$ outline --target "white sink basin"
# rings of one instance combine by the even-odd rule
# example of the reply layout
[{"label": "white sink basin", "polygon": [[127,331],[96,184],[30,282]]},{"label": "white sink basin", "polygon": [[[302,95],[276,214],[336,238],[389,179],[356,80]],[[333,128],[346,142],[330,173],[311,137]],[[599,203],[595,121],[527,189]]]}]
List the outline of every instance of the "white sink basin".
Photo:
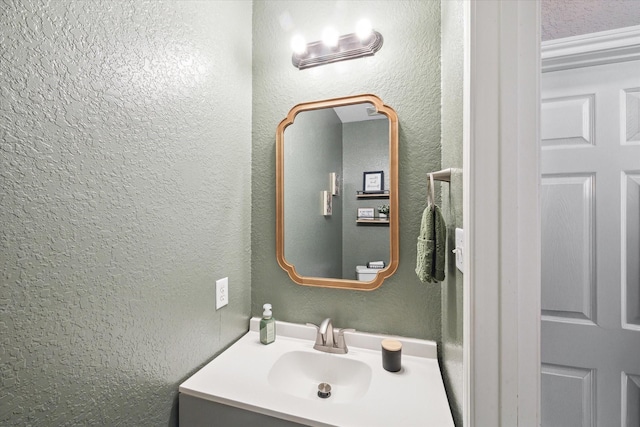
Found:
[{"label": "white sink basin", "polygon": [[[345,355],[324,353],[313,349],[317,329],[305,325],[277,322],[276,342],[263,346],[259,340],[259,319],[252,318],[249,332],[181,385],[179,389],[183,394],[306,425],[319,427],[336,426],[344,427],[413,426],[454,427],[437,360],[437,348],[434,342],[409,338],[393,337],[402,342],[402,369],[396,373],[385,371],[382,366],[380,343],[386,335],[344,332],[349,351]],[[327,398],[317,397],[318,386],[322,381],[331,384],[331,396]]]},{"label": "white sink basin", "polygon": [[271,386],[287,394],[297,397],[314,400],[321,399],[318,395],[318,385],[325,382],[331,386],[331,396],[326,399],[330,403],[347,403],[360,399],[367,391],[371,382],[372,369],[366,364],[361,361],[340,355],[317,352],[313,353],[306,351],[291,351],[280,356],[273,365],[268,374],[268,381]]}]

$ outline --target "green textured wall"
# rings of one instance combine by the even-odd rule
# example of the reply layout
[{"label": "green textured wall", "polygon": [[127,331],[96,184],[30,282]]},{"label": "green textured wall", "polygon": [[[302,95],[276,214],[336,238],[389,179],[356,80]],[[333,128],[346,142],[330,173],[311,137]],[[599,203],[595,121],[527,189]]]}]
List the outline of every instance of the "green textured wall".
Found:
[{"label": "green textured wall", "polygon": [[[0,426],[175,426],[178,384],[246,330],[250,310],[251,20],[251,3],[195,1],[56,1],[0,0],[0,185],[2,189],[0,221]],[[228,275],[230,306],[215,312],[214,280]]]},{"label": "green textured wall", "polygon": [[[426,173],[440,168],[440,1],[255,1],[253,11],[253,72],[252,218],[252,314],[261,315],[261,305],[267,301],[273,304],[275,318],[296,322],[319,322],[325,317],[332,317],[337,326],[437,340],[441,334],[441,286],[421,283],[415,275],[416,243],[421,215],[426,203]],[[293,283],[278,265],[275,256],[275,128],[294,105],[303,102],[372,92],[397,111],[400,125],[400,264],[396,273],[377,290],[369,292],[305,287]],[[353,32],[355,24],[361,17],[367,17],[384,37],[384,46],[375,56],[299,71],[291,65],[290,40],[295,31],[301,31],[309,41],[320,39],[324,25],[334,25],[341,34]]]},{"label": "green textured wall", "polygon": [[[463,169],[463,121],[464,17],[462,0],[442,1],[442,167]],[[463,351],[463,274],[455,267],[455,256],[447,250],[446,277],[442,289],[442,341],[441,348],[442,362],[445,384],[456,426],[462,426]],[[455,227],[463,228],[463,189],[461,173],[454,173],[450,184],[441,184],[442,210],[447,226],[447,248],[455,248]]]}]

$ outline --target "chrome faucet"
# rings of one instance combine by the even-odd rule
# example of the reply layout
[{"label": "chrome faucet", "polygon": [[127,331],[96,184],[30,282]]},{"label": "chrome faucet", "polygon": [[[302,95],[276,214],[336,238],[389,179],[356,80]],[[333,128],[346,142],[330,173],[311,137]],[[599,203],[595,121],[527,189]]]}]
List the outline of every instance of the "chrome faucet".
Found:
[{"label": "chrome faucet", "polygon": [[344,336],[344,332],[355,332],[355,329],[347,329],[333,328],[332,321],[330,318],[325,318],[319,326],[311,323],[306,324],[310,326],[314,326],[317,330],[316,340],[315,342],[314,349],[325,352],[339,354],[344,354],[348,353],[348,348]]}]

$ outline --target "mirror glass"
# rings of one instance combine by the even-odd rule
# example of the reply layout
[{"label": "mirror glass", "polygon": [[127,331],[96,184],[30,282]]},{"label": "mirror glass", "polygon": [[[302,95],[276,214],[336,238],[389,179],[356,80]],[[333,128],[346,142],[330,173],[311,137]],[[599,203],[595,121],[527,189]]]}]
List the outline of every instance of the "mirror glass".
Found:
[{"label": "mirror glass", "polygon": [[295,106],[277,129],[277,147],[278,261],[296,283],[308,285],[357,289],[376,289],[383,280],[394,272],[397,266],[397,196],[397,117],[394,111],[373,94],[302,104]]}]

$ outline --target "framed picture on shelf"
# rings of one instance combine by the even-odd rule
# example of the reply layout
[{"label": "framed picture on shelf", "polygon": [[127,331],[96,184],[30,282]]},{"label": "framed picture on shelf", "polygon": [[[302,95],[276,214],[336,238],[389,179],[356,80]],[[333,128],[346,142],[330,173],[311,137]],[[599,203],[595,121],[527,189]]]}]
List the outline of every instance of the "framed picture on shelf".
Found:
[{"label": "framed picture on shelf", "polygon": [[358,208],[357,211],[357,218],[360,219],[373,219],[375,210],[374,208]]},{"label": "framed picture on shelf", "polygon": [[384,171],[369,171],[363,173],[363,193],[380,193],[384,191]]}]

